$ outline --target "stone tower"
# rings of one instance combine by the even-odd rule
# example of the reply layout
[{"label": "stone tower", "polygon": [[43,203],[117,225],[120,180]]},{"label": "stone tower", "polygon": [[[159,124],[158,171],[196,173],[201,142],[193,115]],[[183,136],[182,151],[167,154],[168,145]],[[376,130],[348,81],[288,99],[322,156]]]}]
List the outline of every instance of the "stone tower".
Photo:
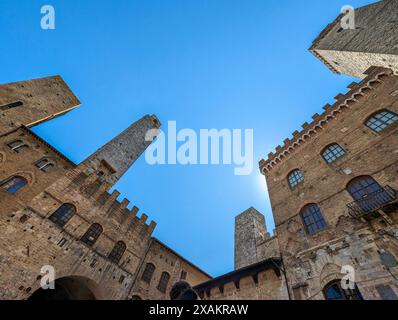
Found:
[{"label": "stone tower", "polygon": [[398,20],[398,1],[394,0],[385,0],[362,7],[355,10],[355,29],[343,29],[341,22],[343,15],[338,16],[335,21],[326,27],[318,37],[314,41],[310,49],[310,51],[330,69],[335,73],[348,75],[360,78],[366,78],[365,71],[374,65],[391,69],[398,75],[398,34],[396,31],[396,24]]},{"label": "stone tower", "polygon": [[257,252],[257,244],[259,239],[264,239],[267,234],[265,220],[264,216],[258,211],[252,207],[235,217],[235,270],[243,268],[259,261],[259,258]]},{"label": "stone tower", "polygon": [[121,177],[134,163],[152,142],[145,139],[146,135],[149,130],[158,130],[161,124],[155,115],[147,115],[134,123],[124,131],[102,147],[83,162],[81,166],[84,168],[86,174],[96,173],[101,182],[105,182],[110,186],[114,185]]},{"label": "stone tower", "polygon": [[60,76],[50,77],[0,85],[0,135],[17,128],[22,125],[30,127],[64,114],[69,111],[79,106],[80,102],[72,92]]}]

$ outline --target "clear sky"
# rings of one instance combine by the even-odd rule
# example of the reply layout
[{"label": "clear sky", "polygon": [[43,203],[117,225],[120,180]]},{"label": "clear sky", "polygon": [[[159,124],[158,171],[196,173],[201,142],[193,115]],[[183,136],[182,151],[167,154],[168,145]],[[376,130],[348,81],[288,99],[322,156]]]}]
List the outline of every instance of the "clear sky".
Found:
[{"label": "clear sky", "polygon": [[[254,128],[254,151],[255,169],[250,176],[235,176],[233,166],[185,165],[148,166],[143,156],[116,185],[122,196],[129,199],[158,224],[154,235],[213,276],[231,271],[233,267],[234,217],[252,205],[266,216],[268,228],[271,232],[274,226],[264,178],[259,174],[257,163],[314,114],[318,112],[339,93],[346,91],[346,86],[354,79],[333,74],[307,50],[320,31],[338,15],[342,6],[348,4],[356,7],[375,2],[370,0],[301,0],[94,0],[0,0],[0,84],[60,74],[82,102],[82,106],[66,115],[33,129],[77,164],[144,114],[156,114],[163,124],[177,120],[177,127],[198,129]],[[40,28],[40,7],[45,4],[54,5],[56,12],[56,30],[45,31]]]}]

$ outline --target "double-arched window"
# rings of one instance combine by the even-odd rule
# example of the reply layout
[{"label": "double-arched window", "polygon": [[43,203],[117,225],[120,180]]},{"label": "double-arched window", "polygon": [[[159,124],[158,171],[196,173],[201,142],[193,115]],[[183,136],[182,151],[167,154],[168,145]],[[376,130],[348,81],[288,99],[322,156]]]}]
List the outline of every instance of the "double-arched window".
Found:
[{"label": "double-arched window", "polygon": [[322,152],[322,156],[327,163],[330,164],[336,161],[341,157],[345,155],[345,151],[339,144],[335,143],[326,147]]},{"label": "double-arched window", "polygon": [[388,110],[382,110],[372,115],[366,122],[366,126],[378,133],[382,131],[395,122],[398,121],[398,115]]},{"label": "double-arched window", "polygon": [[103,231],[103,229],[101,225],[97,223],[93,223],[95,224],[92,224],[83,236],[82,235],[81,241],[85,243],[90,246],[94,245],[97,240]]},{"label": "double-arched window", "polygon": [[301,210],[300,214],[302,218],[307,234],[312,235],[326,228],[327,226],[321,211],[318,205],[316,204],[310,204],[306,206]]},{"label": "double-arched window", "polygon": [[76,212],[76,208],[74,205],[66,203],[67,204],[63,204],[48,218],[56,224],[62,227],[71,219]]},{"label": "double-arched window", "polygon": [[44,172],[48,172],[52,170],[54,167],[55,166],[53,162],[49,159],[48,158],[44,158],[35,163],[35,166],[40,170]]},{"label": "double-arched window", "polygon": [[28,145],[26,144],[21,140],[16,140],[7,144],[10,149],[18,153],[22,152],[23,150],[28,148]]},{"label": "double-arched window", "polygon": [[157,288],[160,292],[165,293],[167,289],[168,284],[170,279],[170,276],[167,272],[163,272],[159,281]]},{"label": "double-arched window", "polygon": [[304,181],[304,177],[302,173],[299,169],[294,169],[288,176],[288,181],[290,188],[294,188],[295,187]]},{"label": "double-arched window", "polygon": [[152,263],[147,263],[144,271],[141,278],[142,280],[143,281],[149,284],[150,284],[152,277],[156,268],[155,267]]},{"label": "double-arched window", "polygon": [[116,264],[118,264],[122,257],[126,249],[126,244],[122,241],[118,241],[115,245],[111,252],[110,252],[108,256],[109,260],[115,263]]},{"label": "double-arched window", "polygon": [[13,194],[14,194],[19,190],[24,187],[28,184],[28,182],[24,177],[18,176],[14,176],[5,181],[0,184],[0,188],[1,188],[7,192]]}]

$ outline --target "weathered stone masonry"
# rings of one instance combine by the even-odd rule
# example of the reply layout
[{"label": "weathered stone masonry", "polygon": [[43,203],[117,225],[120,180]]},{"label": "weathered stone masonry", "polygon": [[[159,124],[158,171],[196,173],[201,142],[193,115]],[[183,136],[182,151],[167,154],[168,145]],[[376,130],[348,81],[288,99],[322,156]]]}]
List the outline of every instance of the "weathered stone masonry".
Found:
[{"label": "weathered stone masonry", "polygon": [[[133,287],[148,252],[152,252],[151,243],[156,240],[150,237],[156,225],[154,221],[147,223],[147,214],[137,215],[138,208],[127,209],[129,202],[126,198],[121,202],[117,199],[120,194],[116,189],[109,195],[108,191],[150,144],[144,139],[148,130],[159,128],[161,122],[154,116],[145,116],[80,164],[76,165],[27,128],[76,108],[80,103],[60,77],[46,78],[0,86],[0,107],[2,111],[0,131],[0,228],[0,299],[26,299],[40,292],[41,268],[45,265],[53,266],[56,273],[56,286],[67,291],[70,299],[130,299]],[[75,209],[74,214],[65,224],[54,223],[53,216],[64,204]],[[189,277],[198,281],[207,281],[210,277],[190,263]],[[6,190],[7,182],[16,176],[27,184],[13,193]],[[99,226],[101,232],[98,237],[85,236],[91,226]],[[156,298],[168,299],[168,292],[158,292]],[[139,298],[148,299],[156,296],[144,293]],[[43,169],[43,164],[52,164],[48,169]],[[172,280],[177,279],[172,269]]]}]

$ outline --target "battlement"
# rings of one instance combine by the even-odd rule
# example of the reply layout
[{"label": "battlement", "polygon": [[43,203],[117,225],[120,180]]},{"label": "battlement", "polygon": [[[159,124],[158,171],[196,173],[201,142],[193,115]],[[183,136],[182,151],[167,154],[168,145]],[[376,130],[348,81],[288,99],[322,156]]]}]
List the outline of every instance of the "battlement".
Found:
[{"label": "battlement", "polygon": [[281,163],[291,155],[299,148],[309,140],[320,133],[329,123],[335,119],[337,115],[345,110],[354,107],[359,100],[365,96],[378,85],[382,83],[382,78],[388,76],[392,76],[393,72],[389,69],[378,67],[371,67],[366,71],[367,77],[359,83],[351,83],[348,87],[350,90],[345,94],[340,94],[335,97],[336,101],[333,105],[327,104],[323,107],[324,111],[321,115],[317,114],[314,114],[310,123],[305,122],[302,126],[302,130],[293,132],[292,137],[284,140],[283,146],[280,145],[276,147],[275,152],[268,153],[268,159],[266,160],[262,159],[259,163],[261,173],[265,175]]},{"label": "battlement", "polygon": [[134,230],[140,229],[140,237],[150,237],[156,226],[156,222],[151,221],[147,224],[148,214],[143,213],[138,217],[139,208],[135,206],[127,208],[131,201],[125,198],[121,201],[117,200],[121,193],[115,189],[110,193],[108,192],[110,185],[99,177],[94,173],[86,174],[84,168],[86,166],[82,165],[68,172],[67,177],[71,182],[68,188],[76,189],[103,214],[114,219],[119,223],[125,227],[126,232],[131,232]]}]

